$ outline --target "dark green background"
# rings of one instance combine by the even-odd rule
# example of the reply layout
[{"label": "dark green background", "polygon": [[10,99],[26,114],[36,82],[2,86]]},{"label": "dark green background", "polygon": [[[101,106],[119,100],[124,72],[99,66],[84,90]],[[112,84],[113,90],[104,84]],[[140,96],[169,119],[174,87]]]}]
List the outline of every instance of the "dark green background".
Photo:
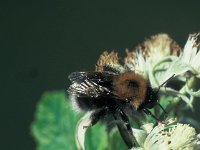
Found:
[{"label": "dark green background", "polygon": [[48,0],[38,1],[40,0],[30,1],[0,1],[0,26],[1,74],[1,80],[0,84],[1,90],[1,110],[0,145],[1,149],[16,150],[31,150],[35,149],[35,144],[30,134],[30,125],[33,119],[37,101],[45,90],[50,90],[67,89],[69,82],[67,78],[70,72],[84,70],[93,70],[95,63],[102,51],[115,49],[123,57],[125,48],[133,48],[139,43],[151,35],[163,32],[167,33],[183,47],[186,41],[189,33],[200,31],[200,12],[199,3],[190,1],[186,4],[184,1],[174,2],[164,1],[160,2],[150,1],[123,1],[123,3],[118,1],[88,1]]}]

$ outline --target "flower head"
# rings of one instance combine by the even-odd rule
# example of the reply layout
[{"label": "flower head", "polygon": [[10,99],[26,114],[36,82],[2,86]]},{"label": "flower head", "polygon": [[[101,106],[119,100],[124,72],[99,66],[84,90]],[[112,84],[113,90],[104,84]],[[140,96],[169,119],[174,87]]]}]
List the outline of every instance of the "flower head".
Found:
[{"label": "flower head", "polygon": [[[195,82],[200,76],[200,62],[199,64],[200,55],[199,44],[197,43],[197,39],[200,33],[190,35],[186,44],[183,50],[166,34],[160,34],[153,36],[137,47],[135,51],[126,50],[127,56],[124,60],[124,64],[120,64],[117,54],[113,50],[111,53],[105,52],[101,55],[96,65],[96,71],[102,72],[111,70],[115,73],[122,73],[130,71],[133,71],[144,76],[148,81],[152,88],[159,89],[160,95],[169,96],[164,102],[166,107],[167,112],[172,112],[173,116],[179,119],[186,116],[174,116],[174,112],[180,111],[177,107],[182,99],[189,107],[182,105],[179,107],[189,108],[193,108],[193,104],[195,97],[200,97],[200,90],[194,91],[193,88]],[[153,123],[145,124],[142,126],[143,130],[139,129],[132,129],[134,134],[133,136],[127,136],[126,127],[124,131],[118,127],[121,135],[127,146],[128,146],[129,141],[138,144],[137,150],[186,150],[194,150],[200,148],[200,139],[194,128],[187,124],[177,123],[173,124],[169,121],[165,124],[160,123],[154,127]],[[81,119],[77,126],[76,139],[77,144],[80,149],[84,149],[84,140],[85,134],[88,128],[91,127],[91,114],[88,114]],[[134,118],[134,114],[132,117],[138,121],[140,125],[147,121],[151,122],[153,120],[149,120],[141,114],[142,119]],[[159,113],[155,115],[164,118],[160,110],[154,109],[153,113]],[[170,80],[167,79],[172,79],[174,84],[169,83],[165,88],[160,88]],[[161,99],[160,103],[162,103]],[[140,120],[144,119],[144,121]]]},{"label": "flower head", "polygon": [[198,41],[198,37],[200,34],[200,33],[194,33],[196,34],[191,34],[189,37],[187,42],[183,50],[183,54],[180,57],[181,61],[184,63],[188,64],[191,69],[192,70],[194,74],[200,73],[200,65],[199,61],[200,57],[200,51],[199,46],[200,46],[198,42],[196,41]]},{"label": "flower head", "polygon": [[[139,146],[138,149],[149,150],[173,150],[189,150],[187,149],[194,150],[196,146],[197,148],[197,141],[196,143],[197,137],[197,136],[196,132],[194,128],[186,124],[182,124],[178,123],[173,125],[169,124],[165,125],[163,124],[159,124],[151,130],[151,131],[142,142],[141,141],[138,143],[143,143],[144,144]],[[142,139],[141,137],[140,140]]]},{"label": "flower head", "polygon": [[174,74],[170,74],[168,77],[163,76],[163,71],[168,69],[169,65],[170,65],[171,59],[175,57],[181,53],[181,49],[178,44],[174,41],[166,34],[160,34],[152,36],[148,39],[138,46],[137,47],[135,51],[131,52],[127,52],[127,56],[125,59],[125,66],[131,70],[135,70],[140,73],[140,72],[148,79],[152,86],[153,87],[157,87],[167,79]]},{"label": "flower head", "polygon": [[123,72],[124,68],[120,65],[118,55],[117,53],[113,51],[109,53],[106,51],[102,53],[99,58],[96,64],[96,71],[105,71],[106,69],[105,67],[115,68],[113,69],[119,72]]}]

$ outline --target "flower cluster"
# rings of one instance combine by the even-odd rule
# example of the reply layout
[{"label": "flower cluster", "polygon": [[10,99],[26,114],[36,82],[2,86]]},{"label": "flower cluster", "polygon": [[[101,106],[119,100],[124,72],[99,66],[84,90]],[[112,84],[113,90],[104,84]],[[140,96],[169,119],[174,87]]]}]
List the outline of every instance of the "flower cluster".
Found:
[{"label": "flower cluster", "polygon": [[153,128],[152,124],[149,124],[143,125],[143,130],[135,129],[133,129],[136,138],[138,143],[139,147],[135,148],[137,150],[164,150],[193,150],[197,149],[199,145],[199,141],[198,136],[200,135],[197,135],[195,129],[187,124],[184,124],[172,122],[170,122],[174,120],[170,120],[165,124],[159,124]]},{"label": "flower cluster", "polygon": [[[198,37],[200,33],[190,35],[183,49],[166,34],[160,34],[153,36],[140,45],[133,51],[126,50],[127,55],[124,60],[124,64],[120,64],[118,56],[113,50],[111,53],[105,52],[101,55],[96,65],[96,71],[100,71],[105,70],[104,66],[108,66],[113,68],[117,71],[121,73],[127,71],[134,71],[144,76],[150,83],[153,88],[158,87],[168,79],[173,76],[173,84],[160,89],[160,92],[164,95],[173,97],[169,102],[166,108],[167,112],[175,111],[177,112],[176,108],[183,100],[188,107],[185,108],[194,108],[193,104],[196,99],[200,97],[200,90],[196,90],[195,83],[199,80],[200,76],[200,47],[198,41]],[[154,127],[151,125],[147,125],[148,129],[143,130],[135,129],[133,127],[134,137],[136,140],[138,145],[137,149],[146,150],[152,149],[157,150],[162,149],[171,150],[171,149],[175,150],[184,149],[182,150],[191,149],[198,149],[199,144],[199,136],[196,132],[194,128],[186,124],[182,124],[178,123],[172,125],[169,121],[166,125],[160,124]],[[84,149],[84,139],[85,133],[87,129],[82,129],[83,126],[89,126],[91,121],[88,113],[87,116],[81,119],[77,127],[76,139],[78,147]],[[181,116],[173,116],[174,118],[177,117],[179,122],[181,120]]]}]

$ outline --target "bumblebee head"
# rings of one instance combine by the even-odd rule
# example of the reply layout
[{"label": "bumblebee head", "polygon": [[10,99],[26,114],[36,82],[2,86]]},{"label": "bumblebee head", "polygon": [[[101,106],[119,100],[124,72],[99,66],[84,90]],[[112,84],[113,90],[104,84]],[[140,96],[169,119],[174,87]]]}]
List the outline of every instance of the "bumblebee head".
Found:
[{"label": "bumblebee head", "polygon": [[146,108],[151,109],[152,108],[158,103],[159,97],[157,90],[155,90],[150,87],[148,87],[146,94],[146,96],[144,102],[140,107],[141,108]]},{"label": "bumblebee head", "polygon": [[161,105],[158,103],[159,97],[159,92],[161,87],[162,87],[170,80],[176,75],[174,73],[173,75],[158,87],[159,88],[154,89],[149,86],[148,88],[147,86],[146,96],[144,102],[140,107],[141,108],[146,108],[150,109],[154,107],[154,106],[158,104]]}]

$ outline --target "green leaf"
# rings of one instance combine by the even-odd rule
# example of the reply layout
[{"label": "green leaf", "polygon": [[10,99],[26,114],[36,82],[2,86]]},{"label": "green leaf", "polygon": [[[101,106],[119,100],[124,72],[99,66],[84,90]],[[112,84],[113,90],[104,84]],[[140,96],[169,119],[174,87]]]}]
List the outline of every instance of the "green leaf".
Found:
[{"label": "green leaf", "polygon": [[108,135],[106,131],[105,125],[101,124],[102,123],[97,123],[96,125],[90,128],[86,134],[86,150],[100,150],[109,149],[107,148],[109,144],[108,141]]},{"label": "green leaf", "polygon": [[42,97],[38,104],[36,113],[35,114],[35,119],[32,125],[32,133],[37,143],[37,149],[40,150],[64,150],[69,149],[71,150],[76,149],[75,140],[74,136],[76,124],[80,116],[75,114],[74,113],[71,109],[68,100],[65,95],[65,92],[46,92]]},{"label": "green leaf", "polygon": [[109,142],[109,145],[108,150],[126,150],[128,149],[123,140],[119,132],[119,130],[115,127],[116,128],[112,129],[111,133],[110,133],[108,138]]}]

